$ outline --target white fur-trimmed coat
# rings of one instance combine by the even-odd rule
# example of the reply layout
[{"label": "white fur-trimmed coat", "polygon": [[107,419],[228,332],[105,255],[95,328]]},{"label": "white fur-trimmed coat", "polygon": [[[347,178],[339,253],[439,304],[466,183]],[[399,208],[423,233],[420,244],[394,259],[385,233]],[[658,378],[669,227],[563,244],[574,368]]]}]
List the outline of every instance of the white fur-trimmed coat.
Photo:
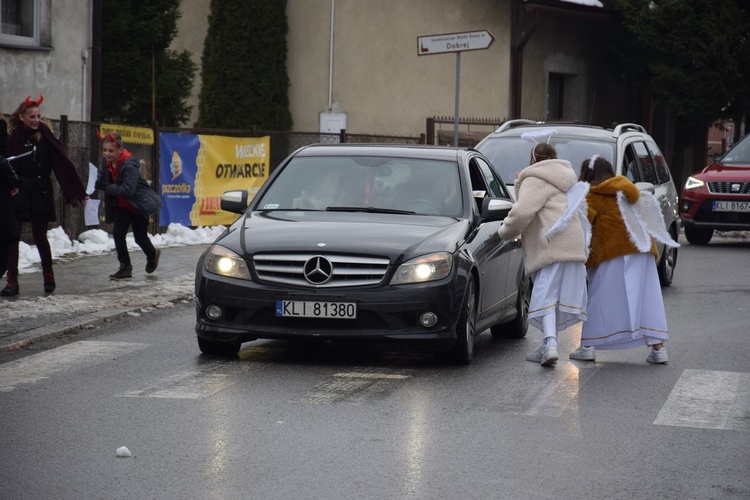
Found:
[{"label": "white fur-trimmed coat", "polygon": [[557,159],[536,162],[522,170],[514,186],[517,200],[498,232],[500,238],[509,239],[521,235],[525,262],[525,270],[528,275],[541,268],[557,262],[587,262],[587,235],[583,225],[574,220],[546,236],[548,232],[565,214],[568,207],[567,191],[577,183],[577,177],[568,161]]}]

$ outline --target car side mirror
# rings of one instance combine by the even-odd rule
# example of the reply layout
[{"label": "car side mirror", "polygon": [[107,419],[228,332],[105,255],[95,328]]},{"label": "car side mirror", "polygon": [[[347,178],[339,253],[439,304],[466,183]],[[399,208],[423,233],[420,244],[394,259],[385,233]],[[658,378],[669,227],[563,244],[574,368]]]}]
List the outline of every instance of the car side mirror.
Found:
[{"label": "car side mirror", "polygon": [[655,192],[655,188],[653,184],[649,182],[639,182],[635,183],[636,187],[641,191],[646,191],[652,194],[656,193]]},{"label": "car side mirror", "polygon": [[502,220],[507,216],[513,205],[513,204],[510,200],[486,197],[483,201],[482,206],[482,212],[481,214],[483,219]]},{"label": "car side mirror", "polygon": [[246,190],[235,190],[229,191],[223,193],[220,198],[220,208],[222,210],[239,214],[243,214],[247,208],[248,204],[248,194]]}]

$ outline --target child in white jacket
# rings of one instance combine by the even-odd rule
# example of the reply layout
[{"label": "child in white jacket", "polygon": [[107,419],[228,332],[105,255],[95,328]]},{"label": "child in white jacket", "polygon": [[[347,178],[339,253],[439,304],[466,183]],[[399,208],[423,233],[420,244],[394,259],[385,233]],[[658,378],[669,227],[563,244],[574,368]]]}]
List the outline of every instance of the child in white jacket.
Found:
[{"label": "child in white jacket", "polygon": [[533,283],[529,314],[529,323],[544,332],[544,340],[541,346],[526,356],[527,361],[538,362],[543,366],[553,366],[558,359],[557,346],[557,332],[586,319],[587,292],[585,263],[587,258],[588,225],[580,220],[579,214],[586,214],[585,199],[587,185],[577,182],[577,177],[569,162],[558,159],[555,148],[548,143],[539,143],[532,149],[530,165],[520,172],[514,186],[517,200],[498,232],[502,239],[511,239],[521,235],[526,271]]}]

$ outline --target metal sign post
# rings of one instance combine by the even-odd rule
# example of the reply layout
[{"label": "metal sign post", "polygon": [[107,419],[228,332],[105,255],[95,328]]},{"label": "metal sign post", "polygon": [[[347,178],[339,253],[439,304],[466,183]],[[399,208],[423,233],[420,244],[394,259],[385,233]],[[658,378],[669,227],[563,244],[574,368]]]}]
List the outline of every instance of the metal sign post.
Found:
[{"label": "metal sign post", "polygon": [[418,56],[455,52],[456,58],[455,97],[454,128],[454,146],[458,146],[458,129],[460,102],[460,70],[461,52],[466,51],[487,49],[494,42],[494,36],[488,30],[454,33],[445,34],[431,35],[418,37]]}]

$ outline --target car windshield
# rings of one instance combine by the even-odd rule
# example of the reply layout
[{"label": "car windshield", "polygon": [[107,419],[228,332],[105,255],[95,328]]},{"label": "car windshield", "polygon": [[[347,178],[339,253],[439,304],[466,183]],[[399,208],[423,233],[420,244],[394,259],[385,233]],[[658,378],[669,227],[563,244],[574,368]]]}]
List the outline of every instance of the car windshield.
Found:
[{"label": "car windshield", "polygon": [[295,157],[285,166],[255,206],[257,210],[359,211],[428,215],[442,215],[457,217],[464,211],[457,162],[419,159],[364,156],[350,157],[331,156],[327,157]]},{"label": "car windshield", "polygon": [[748,135],[737,143],[724,157],[720,159],[720,162],[724,164],[741,164],[745,165],[750,164],[750,135]]},{"label": "car windshield", "polygon": [[[483,153],[489,158],[506,184],[514,184],[518,172],[529,165],[531,151],[535,142],[517,137],[496,137],[486,141],[479,149]],[[582,162],[596,154],[607,159],[614,164],[614,151],[615,143],[605,142],[582,138],[575,138],[560,136],[553,136],[550,140],[557,150],[559,158],[564,159],[570,162],[577,175],[579,174]]]}]

